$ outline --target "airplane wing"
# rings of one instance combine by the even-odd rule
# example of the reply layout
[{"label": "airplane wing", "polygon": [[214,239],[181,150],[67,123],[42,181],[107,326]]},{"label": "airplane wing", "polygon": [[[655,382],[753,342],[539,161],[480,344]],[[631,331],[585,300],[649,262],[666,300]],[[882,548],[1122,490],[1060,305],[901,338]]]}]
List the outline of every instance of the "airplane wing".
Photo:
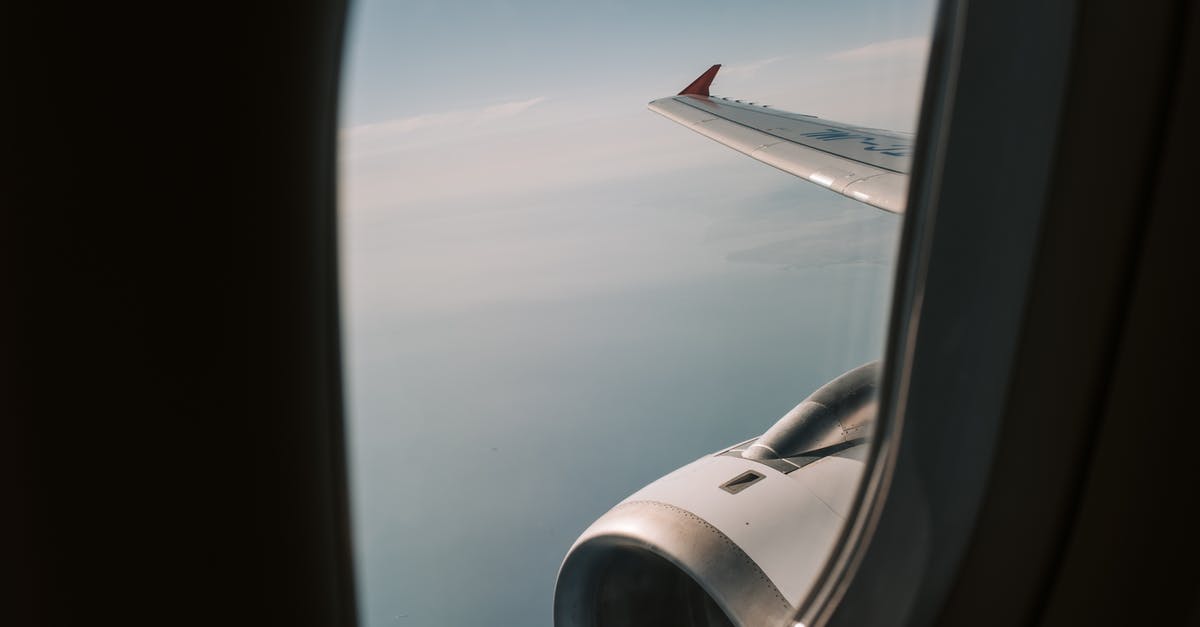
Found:
[{"label": "airplane wing", "polygon": [[856,126],[805,115],[776,110],[767,106],[711,95],[709,88],[719,69],[719,64],[713,66],[677,95],[652,101],[648,108],[703,135],[761,161],[858,201],[894,213],[903,213],[907,193],[913,138],[911,134]]}]

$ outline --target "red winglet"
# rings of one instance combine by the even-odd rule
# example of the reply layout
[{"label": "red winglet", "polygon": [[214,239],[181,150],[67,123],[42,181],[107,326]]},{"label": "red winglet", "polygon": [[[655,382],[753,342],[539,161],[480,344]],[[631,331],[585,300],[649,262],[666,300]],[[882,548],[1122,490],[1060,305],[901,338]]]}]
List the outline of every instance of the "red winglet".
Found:
[{"label": "red winglet", "polygon": [[721,67],[721,64],[715,64],[696,79],[677,95],[694,95],[707,97],[710,96],[709,88],[718,71]]}]

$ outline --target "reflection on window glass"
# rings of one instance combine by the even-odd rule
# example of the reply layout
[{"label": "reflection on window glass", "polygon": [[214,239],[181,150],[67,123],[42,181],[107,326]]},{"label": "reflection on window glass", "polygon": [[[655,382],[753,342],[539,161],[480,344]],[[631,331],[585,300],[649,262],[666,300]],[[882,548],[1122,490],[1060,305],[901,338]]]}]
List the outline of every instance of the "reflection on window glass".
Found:
[{"label": "reflection on window glass", "polygon": [[[897,147],[878,143],[869,130],[914,131],[933,8],[931,0],[730,3],[394,2],[362,0],[353,9],[344,74],[340,160],[343,302],[356,554],[364,625],[551,625],[558,567],[578,537],[609,509],[656,479],[715,451],[722,466],[691,467],[697,486],[652,485],[642,499],[670,501],[680,488],[702,502],[709,490],[730,499],[791,498],[779,486],[804,483],[817,500],[837,501],[825,456],[854,459],[843,441],[811,443],[772,428],[781,416],[813,421],[797,403],[841,374],[881,357],[900,216],[872,206],[838,180],[846,173],[828,164],[803,176],[769,167],[646,110],[646,102],[675,94],[714,63],[722,63],[711,94],[868,128],[863,138],[809,127],[807,141],[856,146],[875,155]],[[766,573],[792,606],[807,582],[803,574]],[[742,547],[764,573],[775,567],[750,544]],[[803,503],[787,501],[785,515],[804,518]],[[830,547],[803,545],[816,564]],[[691,606],[728,611],[729,598]],[[631,614],[657,600],[629,599]],[[792,448],[772,456],[754,443]]]}]

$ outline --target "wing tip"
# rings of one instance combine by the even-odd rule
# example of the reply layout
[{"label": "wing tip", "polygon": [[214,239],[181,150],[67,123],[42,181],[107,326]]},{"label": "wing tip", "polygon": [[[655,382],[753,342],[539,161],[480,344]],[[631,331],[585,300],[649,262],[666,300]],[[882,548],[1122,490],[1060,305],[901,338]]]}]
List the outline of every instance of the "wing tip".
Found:
[{"label": "wing tip", "polygon": [[677,95],[693,95],[706,97],[710,96],[709,88],[716,75],[721,67],[721,64],[714,64]]}]

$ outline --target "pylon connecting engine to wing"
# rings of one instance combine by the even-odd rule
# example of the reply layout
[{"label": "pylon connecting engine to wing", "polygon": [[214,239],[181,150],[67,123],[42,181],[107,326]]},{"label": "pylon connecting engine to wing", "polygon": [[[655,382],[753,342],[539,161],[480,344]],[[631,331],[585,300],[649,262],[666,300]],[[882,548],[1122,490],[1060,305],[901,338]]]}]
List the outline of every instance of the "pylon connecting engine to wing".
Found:
[{"label": "pylon connecting engine to wing", "polygon": [[631,495],[592,524],[571,547],[561,567],[555,592],[554,613],[556,627],[655,626],[749,626],[786,624],[820,572],[842,528],[862,472],[867,438],[877,407],[877,361],[849,371],[820,388],[758,437],[698,459]]}]

